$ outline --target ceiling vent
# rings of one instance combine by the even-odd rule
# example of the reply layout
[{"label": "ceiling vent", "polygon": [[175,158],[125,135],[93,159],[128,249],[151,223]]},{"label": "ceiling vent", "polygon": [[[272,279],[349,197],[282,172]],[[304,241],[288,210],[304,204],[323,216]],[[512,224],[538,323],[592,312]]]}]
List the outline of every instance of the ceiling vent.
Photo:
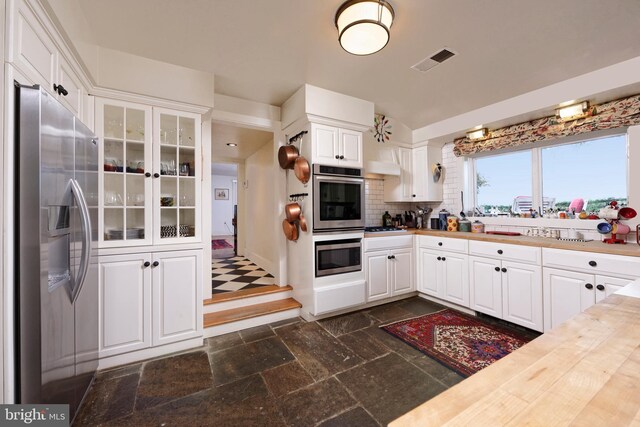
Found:
[{"label": "ceiling vent", "polygon": [[450,49],[443,48],[435,53],[429,57],[424,59],[410,68],[420,72],[425,72],[434,67],[451,58],[457,54]]}]

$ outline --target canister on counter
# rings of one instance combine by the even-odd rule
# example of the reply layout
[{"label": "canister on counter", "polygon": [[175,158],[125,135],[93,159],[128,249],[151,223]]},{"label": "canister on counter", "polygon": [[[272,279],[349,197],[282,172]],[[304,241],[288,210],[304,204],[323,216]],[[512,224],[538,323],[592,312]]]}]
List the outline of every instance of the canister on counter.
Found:
[{"label": "canister on counter", "polygon": [[458,219],[455,215],[451,215],[447,217],[447,231],[452,232],[457,232],[458,230]]},{"label": "canister on counter", "polygon": [[466,219],[461,219],[460,221],[459,219],[459,223],[458,227],[460,232],[471,232],[471,221],[470,221]]},{"label": "canister on counter", "polygon": [[484,233],[485,227],[483,223],[481,221],[477,220],[473,222],[473,223],[471,226],[471,232],[474,233]]},{"label": "canister on counter", "polygon": [[439,217],[440,227],[441,230],[446,231],[447,229],[447,219],[450,214],[446,209],[442,209],[439,213]]}]

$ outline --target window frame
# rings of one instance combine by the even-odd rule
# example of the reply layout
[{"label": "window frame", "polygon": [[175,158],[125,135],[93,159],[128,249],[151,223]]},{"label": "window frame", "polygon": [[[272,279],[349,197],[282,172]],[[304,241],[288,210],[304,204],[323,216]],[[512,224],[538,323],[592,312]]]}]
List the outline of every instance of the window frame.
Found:
[{"label": "window frame", "polygon": [[626,160],[627,168],[626,172],[627,196],[628,203],[632,204],[632,191],[630,176],[630,141],[628,128],[619,128],[611,130],[591,132],[586,138],[584,134],[554,140],[539,144],[534,147],[515,149],[510,149],[483,152],[476,155],[465,157],[465,191],[468,195],[469,206],[474,207],[478,207],[476,174],[477,169],[476,164],[477,159],[524,151],[531,151],[532,209],[539,213],[542,206],[543,195],[542,170],[542,149],[557,146],[567,145],[618,136],[624,136],[626,147]]}]

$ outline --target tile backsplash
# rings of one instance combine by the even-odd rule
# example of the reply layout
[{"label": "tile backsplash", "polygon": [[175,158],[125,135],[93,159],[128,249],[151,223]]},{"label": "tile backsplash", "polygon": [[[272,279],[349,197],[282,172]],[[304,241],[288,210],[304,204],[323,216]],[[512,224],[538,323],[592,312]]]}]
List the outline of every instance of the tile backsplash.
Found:
[{"label": "tile backsplash", "polygon": [[384,193],[384,180],[367,178],[365,181],[365,210],[366,226],[382,226],[382,217],[387,210],[392,216],[413,209],[413,204],[409,202],[401,203],[386,203],[383,201]]},{"label": "tile backsplash", "polygon": [[[411,202],[391,203],[384,202],[384,179],[365,178],[365,214],[366,226],[382,226],[382,215],[387,211],[394,217],[398,214],[411,210],[417,210],[416,204]],[[423,207],[430,205],[425,203]],[[434,207],[432,203],[430,206]]]}]

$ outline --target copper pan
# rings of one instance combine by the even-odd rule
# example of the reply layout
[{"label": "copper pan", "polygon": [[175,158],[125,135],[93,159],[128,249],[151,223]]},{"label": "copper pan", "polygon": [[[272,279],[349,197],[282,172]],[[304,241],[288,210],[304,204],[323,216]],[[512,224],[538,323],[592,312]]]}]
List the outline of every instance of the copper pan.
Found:
[{"label": "copper pan", "polygon": [[307,223],[306,219],[302,213],[299,216],[299,222],[300,228],[303,232],[307,232],[308,230]]},{"label": "copper pan", "polygon": [[296,224],[288,221],[285,219],[282,224],[283,230],[286,238],[291,241],[297,241],[298,237],[298,229]]},{"label": "copper pan", "polygon": [[299,155],[299,151],[295,146],[291,145],[280,146],[278,153],[278,160],[280,165],[282,169],[292,169],[294,166],[294,164]]},{"label": "copper pan", "polygon": [[311,172],[310,169],[310,165],[307,159],[303,156],[299,156],[295,161],[294,166],[294,173],[298,180],[305,184],[309,181]]},{"label": "copper pan", "polygon": [[297,221],[300,216],[302,212],[302,210],[301,205],[296,202],[286,204],[284,209],[286,218],[287,221],[292,222]]}]

